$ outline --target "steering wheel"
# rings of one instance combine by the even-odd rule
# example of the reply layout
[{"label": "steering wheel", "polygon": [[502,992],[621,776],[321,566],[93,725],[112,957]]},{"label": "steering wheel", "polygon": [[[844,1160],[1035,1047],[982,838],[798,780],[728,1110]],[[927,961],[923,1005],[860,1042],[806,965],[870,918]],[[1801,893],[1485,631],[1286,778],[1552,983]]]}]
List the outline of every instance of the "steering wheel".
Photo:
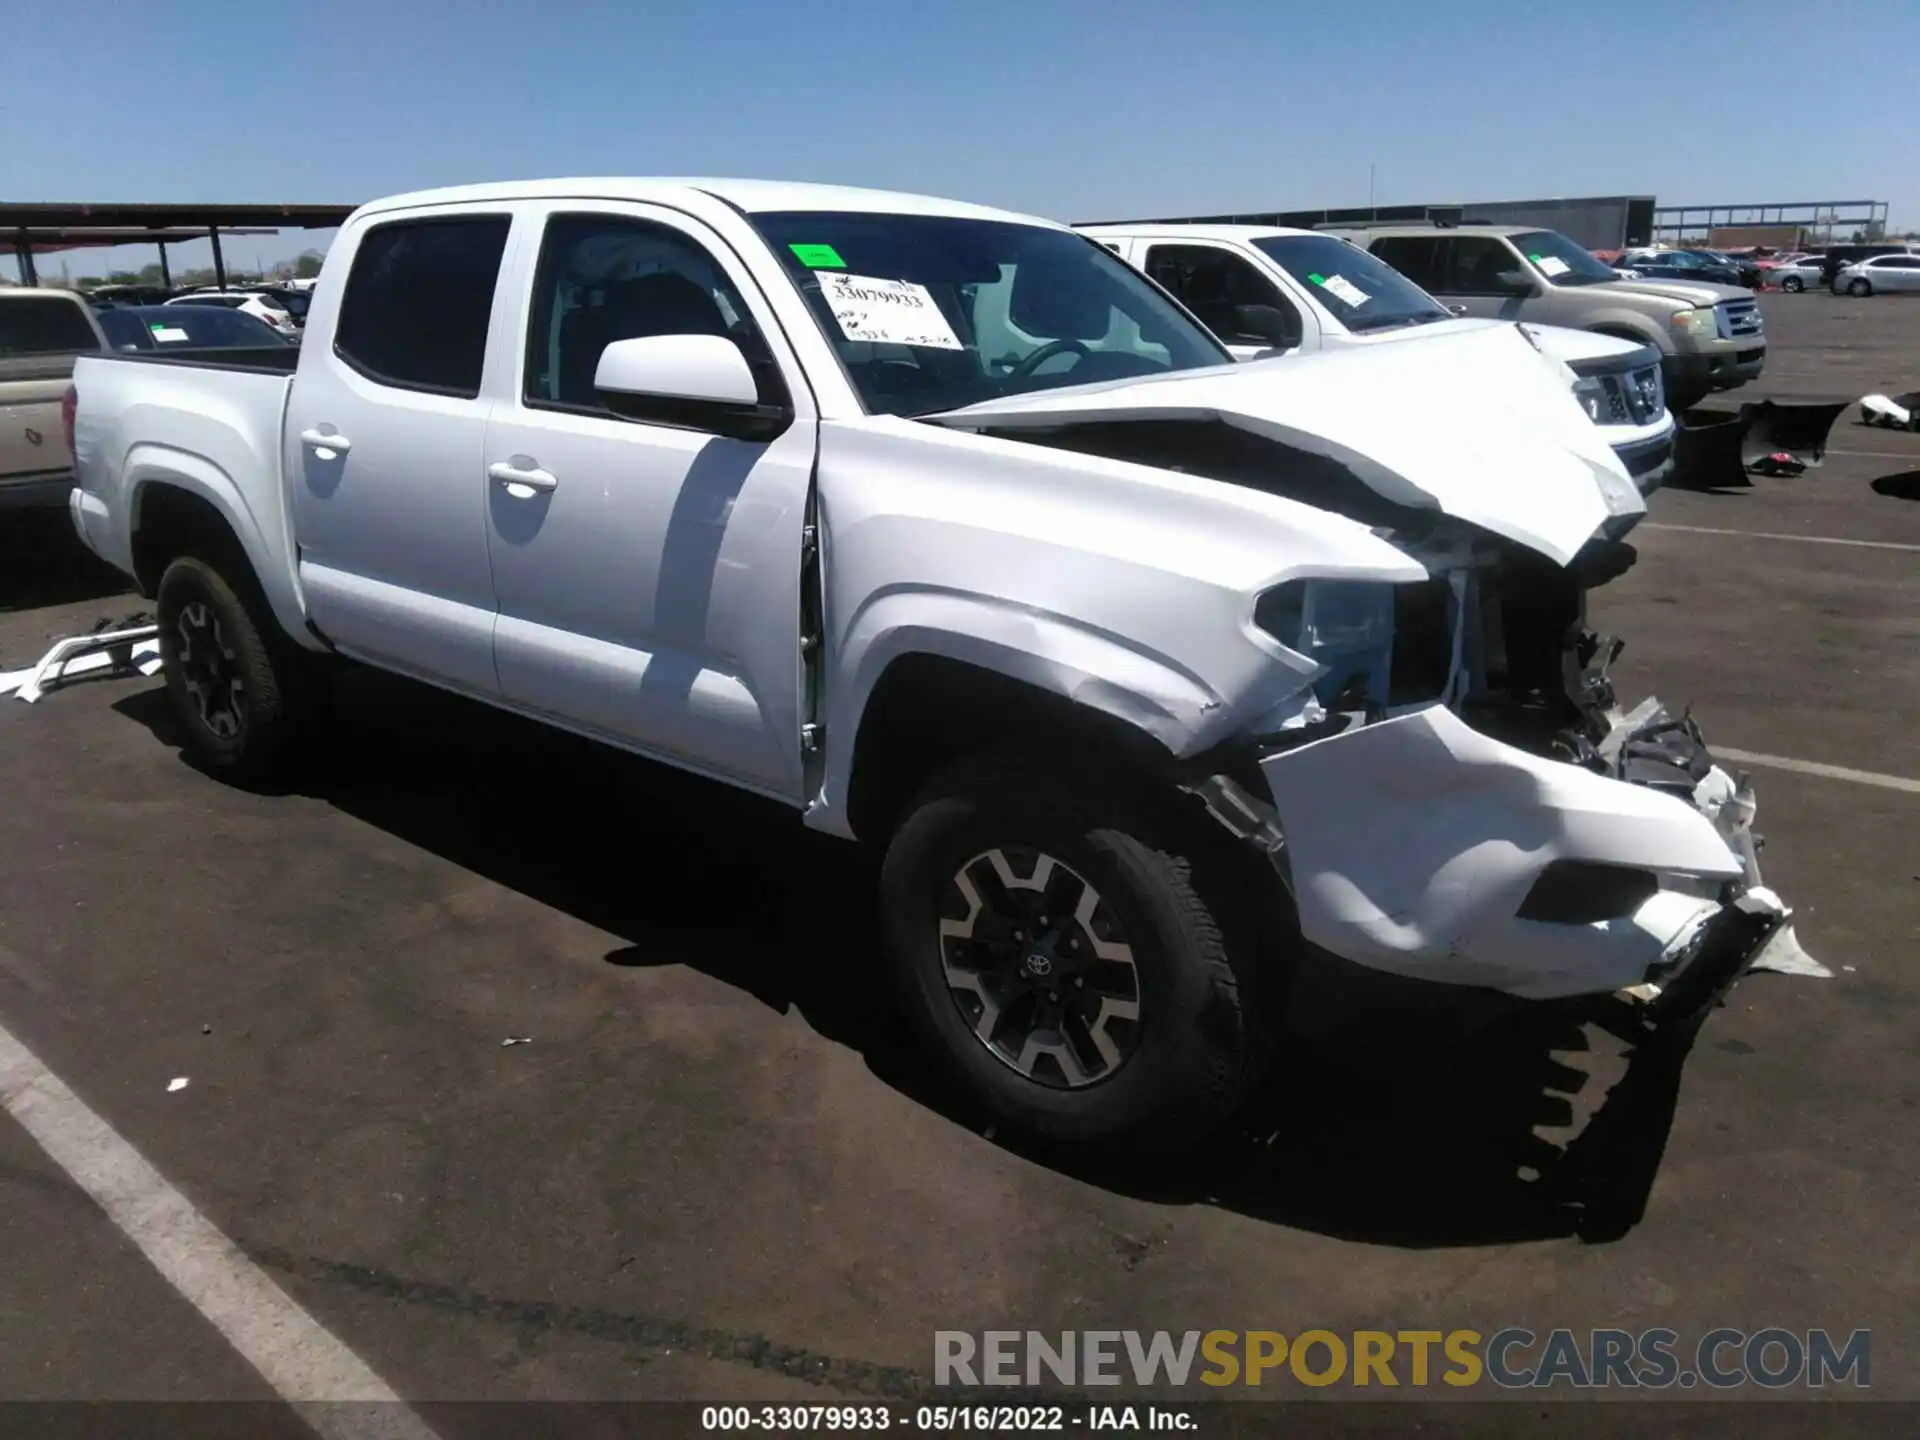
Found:
[{"label": "steering wheel", "polygon": [[1017,364],[1008,372],[1009,378],[1025,378],[1031,376],[1041,364],[1057,355],[1071,351],[1084,358],[1091,353],[1089,346],[1077,339],[1068,338],[1052,341],[1038,348]]}]

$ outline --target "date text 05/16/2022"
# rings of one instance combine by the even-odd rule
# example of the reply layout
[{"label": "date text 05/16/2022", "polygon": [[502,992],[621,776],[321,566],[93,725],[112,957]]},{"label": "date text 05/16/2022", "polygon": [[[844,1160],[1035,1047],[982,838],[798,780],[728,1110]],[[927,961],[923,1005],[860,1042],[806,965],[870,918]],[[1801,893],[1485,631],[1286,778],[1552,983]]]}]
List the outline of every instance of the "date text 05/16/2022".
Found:
[{"label": "date text 05/16/2022", "polygon": [[788,1434],[806,1432],[873,1432],[897,1429],[921,1433],[1051,1433],[1136,1430],[1163,1432],[1189,1431],[1198,1428],[1192,1413],[1179,1407],[1136,1405],[978,1405],[873,1405],[732,1405],[706,1406],[700,1415],[703,1430]]}]

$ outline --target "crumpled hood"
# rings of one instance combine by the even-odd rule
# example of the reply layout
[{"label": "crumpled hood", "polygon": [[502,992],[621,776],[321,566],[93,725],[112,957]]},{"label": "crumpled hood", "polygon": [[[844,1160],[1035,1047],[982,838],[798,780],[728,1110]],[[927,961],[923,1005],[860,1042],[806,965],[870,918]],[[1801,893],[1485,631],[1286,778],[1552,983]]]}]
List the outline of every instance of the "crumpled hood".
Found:
[{"label": "crumpled hood", "polygon": [[1289,447],[1333,458],[1385,499],[1414,508],[1436,510],[1528,546],[1565,565],[1611,516],[1644,514],[1644,502],[1600,432],[1570,395],[1564,367],[1545,358],[1516,325],[1500,325],[1411,345],[1380,347],[1184,371],[1147,379],[1038,391],[917,418],[944,426],[1001,432],[1127,421],[1218,421]]}]

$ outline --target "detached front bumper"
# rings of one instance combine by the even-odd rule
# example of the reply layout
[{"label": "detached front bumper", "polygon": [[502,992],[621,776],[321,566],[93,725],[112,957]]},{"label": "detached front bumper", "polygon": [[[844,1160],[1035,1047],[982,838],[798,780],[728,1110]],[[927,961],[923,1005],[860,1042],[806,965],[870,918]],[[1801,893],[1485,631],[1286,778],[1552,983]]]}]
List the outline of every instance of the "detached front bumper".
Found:
[{"label": "detached front bumper", "polygon": [[1635,991],[1658,1017],[1714,1004],[1781,928],[1789,913],[1759,882],[1749,833],[1752,801],[1717,767],[1697,783],[1693,799],[1513,747],[1481,734],[1447,708],[1433,706],[1267,756],[1258,762],[1274,807],[1268,849],[1294,897],[1302,933],[1313,944],[1361,965],[1407,978],[1485,988],[1534,1001]]}]

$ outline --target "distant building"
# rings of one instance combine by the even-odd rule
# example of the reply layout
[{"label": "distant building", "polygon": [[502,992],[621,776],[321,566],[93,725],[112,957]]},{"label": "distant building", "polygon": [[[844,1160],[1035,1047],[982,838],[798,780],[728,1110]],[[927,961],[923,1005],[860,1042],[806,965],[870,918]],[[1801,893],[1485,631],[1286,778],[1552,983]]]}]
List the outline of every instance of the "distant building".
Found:
[{"label": "distant building", "polygon": [[1192,223],[1269,225],[1308,229],[1319,227],[1430,222],[1443,225],[1474,223],[1511,224],[1558,230],[1591,250],[1614,250],[1651,243],[1656,199],[1650,195],[1580,198],[1347,207],[1307,210],[1246,212],[1180,217],[1126,217],[1132,223]]}]

